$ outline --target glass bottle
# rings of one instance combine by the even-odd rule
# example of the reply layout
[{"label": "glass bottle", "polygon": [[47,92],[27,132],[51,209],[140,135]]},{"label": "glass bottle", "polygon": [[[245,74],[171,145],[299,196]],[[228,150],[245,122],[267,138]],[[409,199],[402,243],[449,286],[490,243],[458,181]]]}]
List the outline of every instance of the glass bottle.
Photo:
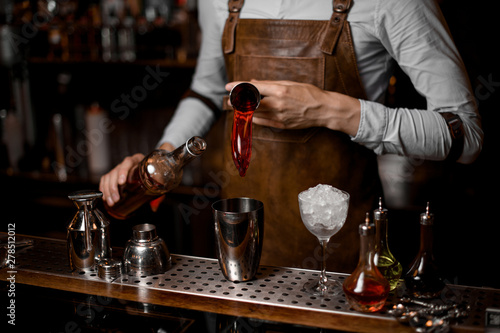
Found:
[{"label": "glass bottle", "polygon": [[380,272],[374,263],[375,245],[375,228],[374,224],[370,223],[369,217],[369,213],[366,213],[365,223],[359,225],[360,243],[360,255],[357,267],[354,271],[343,283],[343,289],[347,300],[353,309],[363,312],[375,312],[382,309],[388,296],[390,287],[388,281]]},{"label": "glass bottle", "polygon": [[426,211],[420,215],[420,249],[404,278],[407,289],[411,296],[419,298],[433,298],[438,297],[445,285],[438,268],[433,252],[433,231],[434,215],[429,212],[429,203],[427,203]]},{"label": "glass bottle", "polygon": [[183,172],[183,167],[196,157],[201,155],[206,149],[206,143],[201,137],[192,137],[184,144],[180,146],[171,152],[165,150],[157,149],[152,152],[143,159],[139,164],[135,166],[129,171],[126,183],[119,186],[120,200],[112,206],[108,206],[104,201],[105,208],[112,217],[119,219],[125,219],[144,204],[164,194],[178,186],[182,178]]},{"label": "glass bottle", "polygon": [[402,274],[402,265],[394,256],[391,252],[388,245],[388,210],[382,207],[382,198],[379,198],[379,208],[374,210],[373,214],[376,233],[375,240],[376,247],[375,252],[374,260],[377,267],[382,274],[389,282],[391,291],[395,289]]}]

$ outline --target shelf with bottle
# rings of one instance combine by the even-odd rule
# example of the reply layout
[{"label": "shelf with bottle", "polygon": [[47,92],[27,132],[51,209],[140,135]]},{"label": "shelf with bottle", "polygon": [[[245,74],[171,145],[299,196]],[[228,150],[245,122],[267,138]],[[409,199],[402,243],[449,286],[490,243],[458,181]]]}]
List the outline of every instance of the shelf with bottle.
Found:
[{"label": "shelf with bottle", "polygon": [[167,59],[163,58],[153,59],[137,59],[132,62],[126,62],[118,60],[114,61],[105,61],[98,59],[93,60],[91,59],[69,59],[71,60],[54,59],[50,60],[46,58],[37,56],[35,57],[29,57],[28,62],[31,65],[43,65],[47,64],[56,65],[111,65],[109,66],[118,65],[116,66],[127,65],[141,67],[151,66],[163,68],[173,68],[193,70],[196,65],[196,59],[187,59],[181,62],[175,59]]},{"label": "shelf with bottle", "polygon": [[21,51],[32,62],[67,62],[144,63],[148,64],[152,62],[166,66],[194,66],[199,47],[199,30],[196,13],[196,5],[190,1],[164,1],[160,3],[153,1],[145,1],[140,4],[136,1],[106,0],[99,2],[64,1],[47,0],[37,2],[36,5],[26,2],[23,6],[13,6],[11,15],[7,15],[5,20],[11,31],[10,39],[14,42],[15,53]]}]

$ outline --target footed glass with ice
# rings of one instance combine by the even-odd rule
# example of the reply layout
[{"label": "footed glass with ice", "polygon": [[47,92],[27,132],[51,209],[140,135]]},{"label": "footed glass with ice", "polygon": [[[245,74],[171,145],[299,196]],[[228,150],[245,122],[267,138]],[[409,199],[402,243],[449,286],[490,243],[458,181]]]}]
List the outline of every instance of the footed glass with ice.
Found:
[{"label": "footed glass with ice", "polygon": [[340,285],[334,281],[329,281],[326,275],[326,259],[325,255],[327,246],[330,238],[338,232],[343,226],[346,220],[348,210],[350,195],[346,192],[329,185],[320,184],[299,193],[298,198],[301,217],[304,224],[309,231],[318,238],[322,251],[321,273],[318,281],[309,281],[304,284],[304,288],[309,294],[319,296],[326,296],[335,294],[335,288],[340,288]]}]

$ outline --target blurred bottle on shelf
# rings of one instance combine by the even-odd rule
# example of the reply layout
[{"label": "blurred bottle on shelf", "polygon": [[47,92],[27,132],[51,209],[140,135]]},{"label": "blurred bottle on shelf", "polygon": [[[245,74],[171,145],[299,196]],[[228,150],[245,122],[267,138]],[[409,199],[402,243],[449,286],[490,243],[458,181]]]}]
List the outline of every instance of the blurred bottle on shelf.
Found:
[{"label": "blurred bottle on shelf", "polygon": [[23,154],[23,146],[22,129],[22,125],[16,114],[13,110],[2,109],[0,116],[2,120],[3,128],[3,140],[7,154],[9,168],[14,171],[18,171],[18,164]]},{"label": "blurred bottle on shelf", "polygon": [[136,56],[135,35],[134,26],[135,22],[133,17],[128,13],[124,18],[121,23],[118,29],[118,43],[119,57],[121,61],[126,62],[132,62],[136,60]]},{"label": "blurred bottle on shelf", "polygon": [[5,134],[5,120],[7,117],[7,111],[5,108],[1,108],[3,109],[0,109],[0,170],[4,170],[8,169],[10,165],[9,160],[7,144],[7,138]]},{"label": "blurred bottle on shelf", "polygon": [[102,23],[101,32],[101,38],[102,58],[105,62],[118,60],[118,41],[117,30],[120,23],[120,18],[123,17],[124,5],[123,1],[119,0],[102,0],[100,6]]},{"label": "blurred bottle on shelf", "polygon": [[110,123],[107,113],[99,104],[98,102],[93,102],[87,110],[85,114],[85,134],[88,150],[88,168],[91,177],[99,177],[110,170],[111,166],[111,151],[109,139]]},{"label": "blurred bottle on shelf", "polygon": [[[200,35],[197,19],[197,6],[195,0],[92,0],[85,2],[70,0],[65,1],[41,0],[34,3],[25,2],[23,20],[18,19],[12,25],[29,26],[31,30],[26,43],[30,49],[30,57],[57,62],[80,61],[131,62],[138,60],[172,60],[180,62],[196,58],[199,49]],[[2,15],[7,20],[8,15]]]}]

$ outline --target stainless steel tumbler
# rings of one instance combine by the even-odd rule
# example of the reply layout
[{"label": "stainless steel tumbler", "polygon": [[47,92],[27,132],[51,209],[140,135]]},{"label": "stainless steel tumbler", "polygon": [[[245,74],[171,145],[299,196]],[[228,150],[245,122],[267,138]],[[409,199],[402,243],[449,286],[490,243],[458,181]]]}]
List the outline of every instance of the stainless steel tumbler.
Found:
[{"label": "stainless steel tumbler", "polygon": [[251,198],[233,198],[219,200],[212,205],[215,223],[215,235],[218,259],[223,275],[230,281],[247,281],[253,279],[257,271],[259,266],[262,248],[264,227],[264,206],[262,202]]}]

